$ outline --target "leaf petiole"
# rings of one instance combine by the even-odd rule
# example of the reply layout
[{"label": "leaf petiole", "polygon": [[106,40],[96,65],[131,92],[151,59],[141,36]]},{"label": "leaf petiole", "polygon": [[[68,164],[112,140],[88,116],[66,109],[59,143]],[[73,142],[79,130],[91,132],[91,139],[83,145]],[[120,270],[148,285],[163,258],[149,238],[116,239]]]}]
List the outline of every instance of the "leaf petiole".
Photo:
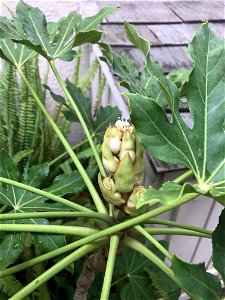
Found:
[{"label": "leaf petiole", "polygon": [[[30,91],[42,112],[45,116],[61,141],[74,163],[81,175],[92,197],[98,211],[103,213],[107,213],[107,211],[103,203],[92,182],[88,176],[85,170],[75,154],[71,147],[54,121],[35,92],[24,74],[19,66],[17,66],[17,68],[18,72]],[[64,87],[64,83],[62,81],[63,85]]]}]

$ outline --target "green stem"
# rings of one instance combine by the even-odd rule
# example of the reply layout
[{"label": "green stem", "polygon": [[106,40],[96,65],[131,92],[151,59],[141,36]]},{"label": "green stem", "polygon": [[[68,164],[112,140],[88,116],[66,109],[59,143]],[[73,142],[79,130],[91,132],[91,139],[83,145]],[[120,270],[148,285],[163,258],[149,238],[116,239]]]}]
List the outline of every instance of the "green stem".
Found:
[{"label": "green stem", "polygon": [[92,235],[98,231],[96,230],[88,227],[74,226],[52,225],[44,225],[36,224],[38,225],[30,224],[0,224],[0,232],[27,232],[50,233],[57,234],[70,235],[85,236]]},{"label": "green stem", "polygon": [[51,278],[61,271],[67,266],[77,260],[91,252],[96,251],[99,247],[99,245],[87,245],[83,246],[79,249],[69,255],[61,260],[52,267],[46,271],[36,278],[22,289],[13,296],[13,297],[9,298],[9,300],[19,300],[23,299],[35,290],[41,285],[46,282]]},{"label": "green stem", "polygon": [[[34,258],[22,263],[9,268],[1,271],[0,274],[0,278],[4,277],[8,275],[16,273],[33,266],[34,265],[45,261],[53,258],[57,256],[61,255],[65,253],[73,250],[79,247],[84,245],[85,243],[80,242],[80,240],[79,240],[59,248],[55,250],[51,251],[47,253]],[[82,238],[81,242],[83,240]]]},{"label": "green stem", "polygon": [[[109,228],[100,231],[90,236],[88,236],[72,243],[59,249],[55,250],[40,257],[11,268],[1,271],[0,276],[1,277],[8,275],[12,273],[17,272],[44,260],[61,254],[67,251],[69,251],[81,246],[92,242],[96,240],[116,233],[117,232],[124,230],[128,228],[142,223],[149,219],[154,217],[160,214],[168,211],[189,201],[198,196],[197,192],[191,194],[187,194],[171,203],[165,206],[162,206],[146,213],[141,215],[125,221],[119,224],[112,226]],[[41,260],[42,258],[43,256],[43,260]]]},{"label": "green stem", "polygon": [[147,239],[158,249],[171,261],[172,261],[172,256],[167,249],[162,246],[158,241],[149,234],[148,230],[146,230],[139,225],[138,225],[134,227],[136,228],[135,229]]},{"label": "green stem", "polygon": [[208,235],[210,235],[213,233],[209,230],[205,229],[190,225],[186,224],[178,223],[174,221],[165,220],[156,218],[152,218],[148,220],[144,223],[153,224],[159,224],[163,225],[172,226],[174,227],[186,229],[201,233]]},{"label": "green stem", "polygon": [[[65,152],[53,159],[52,161],[48,162],[49,167],[53,165],[59,161],[63,158],[67,156],[68,154],[68,153],[66,150]],[[87,138],[86,140],[82,141],[74,146],[72,147],[73,151],[77,149],[82,146],[88,142]],[[94,135],[95,134],[91,135],[94,136]]]},{"label": "green stem", "polygon": [[211,234],[207,234],[194,231],[186,229],[168,228],[145,228],[145,231],[153,235],[180,235],[195,236],[207,238],[211,238],[212,236]]},{"label": "green stem", "polygon": [[118,245],[119,245],[119,237],[116,235],[115,235],[111,237],[107,263],[106,268],[103,284],[102,293],[101,291],[101,296],[100,300],[108,300],[109,297],[111,284],[113,273],[116,257]]},{"label": "green stem", "polygon": [[126,237],[124,240],[124,245],[138,252],[143,255],[151,261],[156,265],[166,274],[174,281],[177,282],[175,277],[172,271],[161,259],[145,246],[143,244],[136,240],[130,237]]},{"label": "green stem", "polygon": [[181,183],[182,182],[186,179],[192,175],[193,175],[193,174],[192,170],[190,170],[186,172],[181,175],[175,179],[172,181],[176,183]]},{"label": "green stem", "polygon": [[92,218],[96,219],[101,220],[107,223],[112,224],[112,220],[108,215],[99,213],[91,212],[71,212],[60,211],[56,212],[44,212],[18,213],[11,213],[1,214],[0,217],[0,221],[5,220],[25,219],[36,218],[68,218],[81,217]]},{"label": "green stem", "polygon": [[54,63],[54,61],[50,61],[49,63],[55,76],[66,96],[71,106],[75,112],[81,124],[86,135],[93,152],[100,171],[103,176],[105,177],[106,175],[102,162],[99,155],[92,138],[88,128],[78,108],[70,94],[65,85]]},{"label": "green stem", "polygon": [[6,178],[2,177],[0,177],[0,182],[14,186],[31,192],[52,200],[57,202],[74,209],[83,212],[92,212],[91,210],[86,208],[82,206],[65,199],[58,196],[52,194],[43,190],[38,189],[28,185]]},{"label": "green stem", "polygon": [[[65,138],[52,118],[35,92],[24,74],[21,69],[17,66],[18,73],[19,73],[22,79],[25,83],[33,96],[42,112],[45,116],[61,141],[71,158],[76,166],[82,177],[92,197],[98,211],[103,213],[107,213],[107,211],[104,205],[93,184],[82,165],[73,151],[71,147]],[[70,97],[72,100],[71,96]]]}]

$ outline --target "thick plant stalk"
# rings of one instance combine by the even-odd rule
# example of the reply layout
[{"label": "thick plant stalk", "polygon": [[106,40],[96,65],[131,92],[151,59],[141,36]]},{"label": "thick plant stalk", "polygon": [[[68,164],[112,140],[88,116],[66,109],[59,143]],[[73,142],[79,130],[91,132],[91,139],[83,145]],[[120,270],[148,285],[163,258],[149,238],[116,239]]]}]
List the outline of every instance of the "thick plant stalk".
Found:
[{"label": "thick plant stalk", "polygon": [[166,212],[187,202],[193,199],[199,195],[196,193],[192,193],[186,195],[181,198],[176,200],[168,205],[157,208],[151,211],[144,214],[125,221],[121,223],[100,231],[90,236],[88,236],[68,245],[44,255],[39,260],[39,258],[34,259],[32,262],[26,262],[26,265],[24,264],[17,266],[4,270],[0,273],[0,277],[2,277],[18,271],[22,270],[27,267],[31,266],[36,263],[43,261],[42,258],[44,259],[48,259],[55,256],[59,255],[65,252],[76,248],[104,237],[111,235],[128,228],[139,224],[144,222],[150,218],[152,218],[162,213]]},{"label": "thick plant stalk", "polygon": [[91,212],[71,212],[60,211],[56,212],[36,212],[14,213],[9,213],[5,214],[1,213],[0,216],[0,221],[7,220],[25,219],[36,218],[66,218],[71,218],[82,217],[91,218],[103,221],[107,223],[112,224],[113,219],[111,219],[108,215],[104,214],[102,214],[90,211]]},{"label": "thick plant stalk", "polygon": [[[103,213],[107,213],[107,211],[104,205],[93,184],[82,165],[75,154],[67,141],[47,111],[42,102],[29,83],[21,69],[17,67],[19,73],[21,77],[24,81],[31,92],[39,107],[55,131],[62,143],[68,152],[73,161],[81,175],[92,197],[98,211]],[[92,138],[91,140],[94,148],[98,156],[98,154],[93,143]],[[90,134],[88,130],[89,137],[91,138]],[[71,98],[70,94],[69,95]]]},{"label": "thick plant stalk", "polygon": [[62,270],[67,266],[84,256],[91,252],[96,251],[99,247],[99,245],[85,245],[80,248],[63,259],[45,272],[39,276],[25,287],[17,293],[12,297],[8,300],[21,300],[25,297],[27,296],[35,290],[41,285],[46,282],[51,278]]},{"label": "thick plant stalk", "polygon": [[73,300],[86,300],[87,298],[88,291],[92,284],[95,278],[95,270],[93,265],[94,255],[96,254],[92,254],[85,259],[83,267],[80,275],[77,281],[76,286],[75,294],[74,295]]},{"label": "thick plant stalk", "polygon": [[186,224],[178,223],[174,221],[167,220],[155,218],[151,218],[144,223],[149,224],[159,224],[163,225],[172,226],[174,227],[186,229],[194,231],[208,235],[210,235],[213,233],[209,230],[205,229],[190,225]]},{"label": "thick plant stalk", "polygon": [[75,112],[83,128],[88,140],[93,152],[100,171],[103,176],[106,176],[106,172],[105,171],[99,155],[92,138],[90,133],[84,120],[78,108],[66,87],[59,74],[55,66],[54,61],[50,61],[50,65],[56,77],[66,96],[68,101]]},{"label": "thick plant stalk", "polygon": [[115,262],[116,258],[117,250],[119,243],[119,236],[115,235],[111,237],[107,263],[106,268],[103,284],[103,286],[100,300],[106,300],[109,298],[110,290],[112,279]]},{"label": "thick plant stalk", "polygon": [[1,224],[0,228],[0,232],[28,232],[49,233],[67,235],[86,236],[91,235],[98,232],[98,231],[92,228],[86,227],[76,226],[72,226],[52,225],[43,225],[37,224],[39,225],[27,224]]}]

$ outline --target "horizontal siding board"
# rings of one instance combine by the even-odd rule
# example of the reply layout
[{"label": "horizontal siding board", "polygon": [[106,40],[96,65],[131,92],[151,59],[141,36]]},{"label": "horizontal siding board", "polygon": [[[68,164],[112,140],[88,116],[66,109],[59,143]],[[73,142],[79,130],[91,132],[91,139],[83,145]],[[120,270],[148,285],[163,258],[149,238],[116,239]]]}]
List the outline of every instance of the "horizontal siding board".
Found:
[{"label": "horizontal siding board", "polygon": [[[201,196],[194,200],[185,204],[180,207],[176,217],[176,221],[180,223],[188,224],[200,227],[204,227],[209,211],[211,206],[212,200],[206,197]],[[169,249],[171,253],[174,253],[184,260],[186,261],[190,261],[192,257],[193,252],[198,243],[198,237],[176,236],[172,236],[170,243],[170,247]],[[207,251],[207,249],[204,250]]]},{"label": "horizontal siding board", "polygon": [[[132,46],[131,42],[127,39],[124,29],[124,25],[122,24],[116,25],[108,24],[101,26],[105,33],[103,36],[103,41],[108,43],[113,46]],[[149,40],[152,45],[157,45],[162,44],[162,43],[153,33],[150,28],[149,29],[147,25],[135,25],[141,36],[142,36],[146,39]]]},{"label": "horizontal siding board", "polygon": [[211,0],[209,1],[177,1],[165,2],[165,5],[169,8],[185,22],[188,22],[204,20],[209,20],[213,21],[220,20],[224,20],[225,18],[224,10],[223,1],[216,1]]},{"label": "horizontal siding board", "polygon": [[[119,1],[110,1],[110,6],[119,6],[121,7],[116,14],[107,17],[107,21],[110,23],[123,23],[124,20],[135,23],[166,23],[181,22],[180,18],[175,15],[163,2],[145,1],[131,1],[127,2]],[[108,5],[109,7],[109,2],[102,1],[96,4],[101,8]]]},{"label": "horizontal siding board", "polygon": [[[192,262],[194,263],[198,263],[202,261],[206,262],[206,266],[211,260],[212,248],[212,244],[211,239],[208,239],[203,238],[199,239],[199,242],[193,256],[192,257]],[[206,221],[206,228],[213,231],[216,227],[218,223],[219,219],[219,216],[221,212],[223,207],[219,203],[215,202],[212,202],[212,206],[210,210],[209,211],[208,217]]]},{"label": "horizontal siding board", "polygon": [[[153,60],[158,62],[163,65],[164,72],[168,73],[169,72],[174,69],[189,69],[193,66],[188,56],[186,51],[186,47],[180,46],[176,46],[178,47],[157,47],[151,48],[151,56]],[[119,53],[125,52],[130,57],[135,60],[136,65],[139,71],[141,71],[144,65],[145,60],[143,55],[138,49],[134,48],[118,47],[120,48],[114,48],[115,51]]]}]

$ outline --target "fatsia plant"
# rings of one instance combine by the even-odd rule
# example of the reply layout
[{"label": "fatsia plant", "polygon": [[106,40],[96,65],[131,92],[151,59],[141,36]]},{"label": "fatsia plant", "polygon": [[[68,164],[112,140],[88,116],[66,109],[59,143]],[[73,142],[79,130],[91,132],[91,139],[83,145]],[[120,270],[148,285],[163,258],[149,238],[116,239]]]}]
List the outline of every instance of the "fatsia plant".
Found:
[{"label": "fatsia plant", "polygon": [[[103,8],[94,16],[85,18],[74,12],[56,22],[47,22],[43,12],[20,1],[13,20],[2,17],[0,21],[0,54],[3,59],[14,65],[37,105],[62,143],[74,166],[73,170],[52,180],[48,177],[50,164],[34,166],[19,176],[18,171],[7,153],[1,149],[0,188],[0,201],[2,205],[0,217],[2,236],[1,248],[4,255],[1,259],[1,279],[6,278],[3,291],[7,291],[7,283],[13,274],[31,267],[37,272],[24,287],[18,283],[14,294],[10,299],[22,299],[35,296],[34,291],[38,289],[38,299],[50,299],[46,282],[64,269],[73,272],[74,262],[85,256],[83,268],[77,279],[74,299],[80,299],[81,295],[86,298],[96,272],[104,273],[100,300],[110,299],[110,289],[119,287],[120,275],[127,272],[127,259],[132,258],[131,271],[120,294],[121,299],[138,299],[139,295],[148,298],[178,299],[181,288],[193,299],[212,300],[221,298],[221,283],[219,278],[206,272],[204,264],[193,265],[183,261],[169,252],[164,244],[158,242],[152,235],[167,234],[184,234],[213,239],[213,262],[224,280],[224,242],[219,238],[224,228],[224,212],[221,216],[219,224],[213,234],[208,230],[161,219],[155,217],[195,198],[200,194],[208,195],[224,204],[224,112],[222,108],[224,101],[224,65],[219,61],[224,61],[224,41],[216,37],[204,23],[189,46],[189,53],[195,63],[187,84],[188,105],[194,121],[194,127],[190,128],[185,125],[179,113],[179,91],[175,84],[165,77],[160,66],[152,61],[149,56],[150,47],[149,42],[143,39],[132,25],[125,23],[125,30],[130,41],[142,51],[146,58],[146,74],[157,83],[172,113],[172,120],[168,120],[163,107],[158,104],[156,99],[147,97],[140,93],[126,93],[130,105],[132,125],[128,121],[118,120],[105,131],[101,158],[93,135],[102,136],[107,122],[111,122],[110,115],[118,116],[118,110],[98,108],[94,121],[91,117],[90,103],[80,90],[68,81],[64,83],[54,63],[54,59],[71,60],[78,57],[78,52],[72,48],[87,43],[98,43],[102,33],[96,29],[108,14],[116,12],[116,8]],[[23,65],[37,53],[46,58],[66,98],[52,93],[53,97],[65,107],[65,115],[82,125],[99,170],[99,187],[92,179],[92,173],[82,165],[78,154],[71,147],[43,104],[38,94],[33,88],[22,69]],[[182,183],[189,177],[190,171],[186,172],[172,182],[166,183],[158,190],[151,188],[146,189],[142,186],[143,172],[143,147],[154,156],[167,162],[184,164],[195,175],[196,184]],[[82,194],[76,194],[84,187],[89,191],[92,203],[81,203]],[[18,260],[22,249],[31,243],[34,247],[32,255],[26,252],[26,259]],[[175,228],[145,228],[144,224],[163,224]],[[109,46],[102,45],[106,59],[113,61]],[[149,241],[158,251],[153,251],[151,247],[146,246],[143,239]],[[51,260],[46,271],[43,264],[46,260]],[[165,256],[172,263],[170,268],[164,261]],[[134,266],[143,262],[144,270]],[[113,283],[112,281],[115,263],[116,267]],[[130,248],[132,252],[128,252],[123,248]],[[10,294],[14,287],[9,287]],[[115,262],[121,254],[122,258]],[[151,209],[146,211],[148,204]],[[62,285],[58,277],[57,282]],[[136,259],[135,252],[139,253]]]}]

